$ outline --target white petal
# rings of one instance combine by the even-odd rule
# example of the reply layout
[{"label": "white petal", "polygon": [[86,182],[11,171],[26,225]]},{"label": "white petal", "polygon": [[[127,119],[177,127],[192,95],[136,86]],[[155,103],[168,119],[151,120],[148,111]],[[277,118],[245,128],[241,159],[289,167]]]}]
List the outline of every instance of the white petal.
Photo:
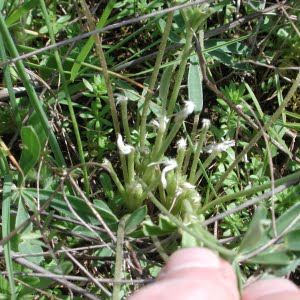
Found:
[{"label": "white petal", "polygon": [[195,106],[193,102],[189,101],[185,101],[185,105],[184,109],[177,113],[175,117],[175,122],[179,121],[183,121],[185,119],[192,113],[193,113]]},{"label": "white petal", "polygon": [[164,169],[162,170],[161,175],[161,181],[164,189],[166,188],[167,184],[166,177],[166,173],[178,167],[176,160],[170,160],[166,162],[165,161],[165,166],[166,165]]},{"label": "white petal", "polygon": [[233,140],[229,140],[231,141],[225,141],[221,143],[215,143],[211,144],[204,148],[204,151],[208,153],[211,153],[215,151],[218,152],[226,151],[229,148],[235,145],[235,141]]},{"label": "white petal", "polygon": [[177,141],[177,148],[180,149],[184,149],[185,151],[187,144],[186,139],[182,138],[181,139]]},{"label": "white petal", "polygon": [[203,128],[209,128],[211,124],[211,121],[208,119],[204,119],[203,118],[202,123]]},{"label": "white petal", "polygon": [[112,95],[116,97],[116,105],[117,105],[122,102],[126,102],[128,101],[128,97],[124,95],[117,93],[115,93]]},{"label": "white petal", "polygon": [[131,153],[134,149],[134,147],[130,145],[126,144],[124,144],[121,134],[118,134],[117,143],[118,148],[121,153],[125,155],[127,155]]},{"label": "white petal", "polygon": [[184,182],[182,185],[182,188],[185,189],[193,189],[197,187],[188,182]]}]

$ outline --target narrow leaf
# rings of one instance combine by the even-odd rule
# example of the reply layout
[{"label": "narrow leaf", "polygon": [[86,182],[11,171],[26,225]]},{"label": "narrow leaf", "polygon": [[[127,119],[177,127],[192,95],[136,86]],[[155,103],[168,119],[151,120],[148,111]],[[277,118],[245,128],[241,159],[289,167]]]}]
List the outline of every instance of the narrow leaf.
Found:
[{"label": "narrow leaf", "polygon": [[169,66],[168,66],[164,69],[160,82],[159,96],[162,102],[163,106],[164,110],[165,109],[167,101],[167,99],[171,82],[171,79],[173,71],[173,66],[171,65]]},{"label": "narrow leaf", "polygon": [[134,231],[141,223],[145,218],[145,217],[147,214],[147,208],[146,206],[142,206],[134,211],[127,220],[125,226],[125,230],[126,234],[128,234]]},{"label": "narrow leaf", "polygon": [[25,177],[34,166],[36,164],[40,157],[41,148],[40,143],[38,136],[34,130],[32,126],[22,127],[21,131],[22,147],[22,151],[20,161],[20,165],[23,171],[23,173]]},{"label": "narrow leaf", "polygon": [[[10,233],[10,212],[11,196],[12,182],[11,177],[7,175],[7,176],[4,177],[3,196],[2,207],[2,236],[5,237]],[[4,246],[4,252],[6,267],[6,271],[8,272],[8,276],[10,289],[11,299],[16,299],[16,290],[13,273],[13,268],[11,252],[11,243],[9,240]]]},{"label": "narrow leaf", "polygon": [[300,251],[300,230],[296,230],[289,233],[285,236],[286,246],[288,250],[295,251]]},{"label": "narrow leaf", "polygon": [[275,251],[277,252],[263,253],[258,255],[246,261],[256,264],[271,265],[286,265],[290,264],[290,259],[286,252],[282,251]]},{"label": "narrow leaf", "polygon": [[[298,202],[291,207],[278,218],[276,222],[277,233],[280,234],[300,213],[300,203]],[[294,228],[298,227],[300,223],[300,222],[297,222],[294,226]],[[273,237],[273,232],[271,229],[270,233]]]},{"label": "narrow leaf", "polygon": [[200,68],[198,59],[196,55],[193,55],[190,60],[190,64],[188,76],[188,95],[189,101],[193,102],[195,106],[195,113],[199,113],[202,111],[203,105],[203,99],[202,80],[202,76]]},{"label": "narrow leaf", "polygon": [[262,238],[266,235],[265,234],[266,230],[269,228],[270,224],[270,220],[267,220],[267,210],[264,206],[259,206],[256,210],[251,222],[249,228],[242,241],[239,248],[238,252],[243,254],[251,252],[253,250],[258,247],[264,242]]}]

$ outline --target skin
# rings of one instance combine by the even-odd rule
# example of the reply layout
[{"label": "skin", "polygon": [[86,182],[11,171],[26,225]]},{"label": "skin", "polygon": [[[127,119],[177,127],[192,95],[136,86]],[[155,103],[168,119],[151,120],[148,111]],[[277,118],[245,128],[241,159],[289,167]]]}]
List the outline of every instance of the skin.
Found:
[{"label": "skin", "polygon": [[235,274],[231,266],[212,252],[204,248],[180,249],[171,256],[158,277],[156,282],[141,289],[131,296],[128,300],[154,300],[158,299],[171,300],[220,300],[296,300],[300,300],[300,292],[297,287],[291,282],[285,279],[267,279],[258,281],[249,286],[245,289],[241,299],[238,290]]}]

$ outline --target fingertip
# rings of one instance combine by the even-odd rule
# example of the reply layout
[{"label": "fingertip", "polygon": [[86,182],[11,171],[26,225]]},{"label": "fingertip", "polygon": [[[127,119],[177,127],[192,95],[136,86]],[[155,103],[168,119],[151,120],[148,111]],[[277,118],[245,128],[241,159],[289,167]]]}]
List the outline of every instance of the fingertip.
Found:
[{"label": "fingertip", "polygon": [[153,299],[201,300],[212,299],[235,300],[240,299],[237,287],[236,277],[233,269],[229,263],[220,258],[213,252],[204,248],[189,248],[179,250],[172,254],[159,276],[157,282],[146,287],[136,293],[130,298],[132,300]]},{"label": "fingertip", "polygon": [[266,279],[260,280],[248,286],[244,291],[243,295],[242,300],[255,300],[284,299],[290,299],[288,300],[296,299],[300,300],[300,295],[297,286],[290,281],[285,279],[276,278],[274,279]]},{"label": "fingertip", "polygon": [[172,273],[183,272],[181,271],[189,270],[197,268],[201,268],[218,269],[221,264],[220,258],[213,252],[205,248],[184,248],[177,251],[171,255],[165,266],[162,270],[160,277],[166,276]]}]

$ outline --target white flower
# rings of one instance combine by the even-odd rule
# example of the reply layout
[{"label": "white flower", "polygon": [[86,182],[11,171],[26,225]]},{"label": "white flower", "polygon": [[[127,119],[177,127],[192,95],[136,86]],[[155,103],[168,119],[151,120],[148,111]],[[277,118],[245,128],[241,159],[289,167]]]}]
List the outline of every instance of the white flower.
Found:
[{"label": "white flower", "polygon": [[177,146],[178,150],[181,149],[185,150],[187,145],[186,139],[182,138],[177,141]]},{"label": "white flower", "polygon": [[192,202],[196,204],[201,202],[201,197],[198,193],[194,195],[191,200],[194,201]]},{"label": "white flower", "polygon": [[166,174],[170,171],[178,167],[176,160],[172,159],[167,159],[169,160],[166,160],[159,162],[150,163],[148,166],[152,166],[157,165],[164,164],[165,166],[162,171],[161,174],[161,180],[164,190],[167,186]]},{"label": "white flower", "polygon": [[118,148],[121,154],[127,155],[131,153],[133,150],[134,152],[134,147],[130,145],[126,144],[124,144],[121,134],[118,134],[117,143]]},{"label": "white flower", "polygon": [[175,115],[175,122],[182,121],[188,117],[188,115],[189,115],[194,112],[195,107],[194,103],[190,101],[185,101],[185,105],[184,109],[179,112]]},{"label": "white flower", "polygon": [[202,123],[203,128],[209,128],[211,124],[210,120],[208,119],[204,119],[203,118]]},{"label": "white flower", "polygon": [[126,102],[128,101],[128,97],[124,95],[117,93],[115,93],[112,95],[116,97],[116,105],[120,105],[118,104],[122,102]]},{"label": "white flower", "polygon": [[157,128],[162,128],[160,129],[164,131],[166,127],[168,122],[169,122],[169,118],[168,118],[165,116],[161,117],[160,120],[154,119],[151,122],[152,125]]},{"label": "white flower", "polygon": [[159,128],[160,124],[159,124],[158,120],[154,119],[153,120],[152,119],[150,123],[154,126],[154,127]]},{"label": "white flower", "polygon": [[225,141],[221,143],[213,143],[204,148],[204,151],[208,153],[216,152],[220,152],[225,151],[229,148],[235,145],[235,141],[233,140],[229,140],[231,141]]},{"label": "white flower", "polygon": [[194,189],[197,187],[188,182],[185,182],[180,186],[184,189]]}]

